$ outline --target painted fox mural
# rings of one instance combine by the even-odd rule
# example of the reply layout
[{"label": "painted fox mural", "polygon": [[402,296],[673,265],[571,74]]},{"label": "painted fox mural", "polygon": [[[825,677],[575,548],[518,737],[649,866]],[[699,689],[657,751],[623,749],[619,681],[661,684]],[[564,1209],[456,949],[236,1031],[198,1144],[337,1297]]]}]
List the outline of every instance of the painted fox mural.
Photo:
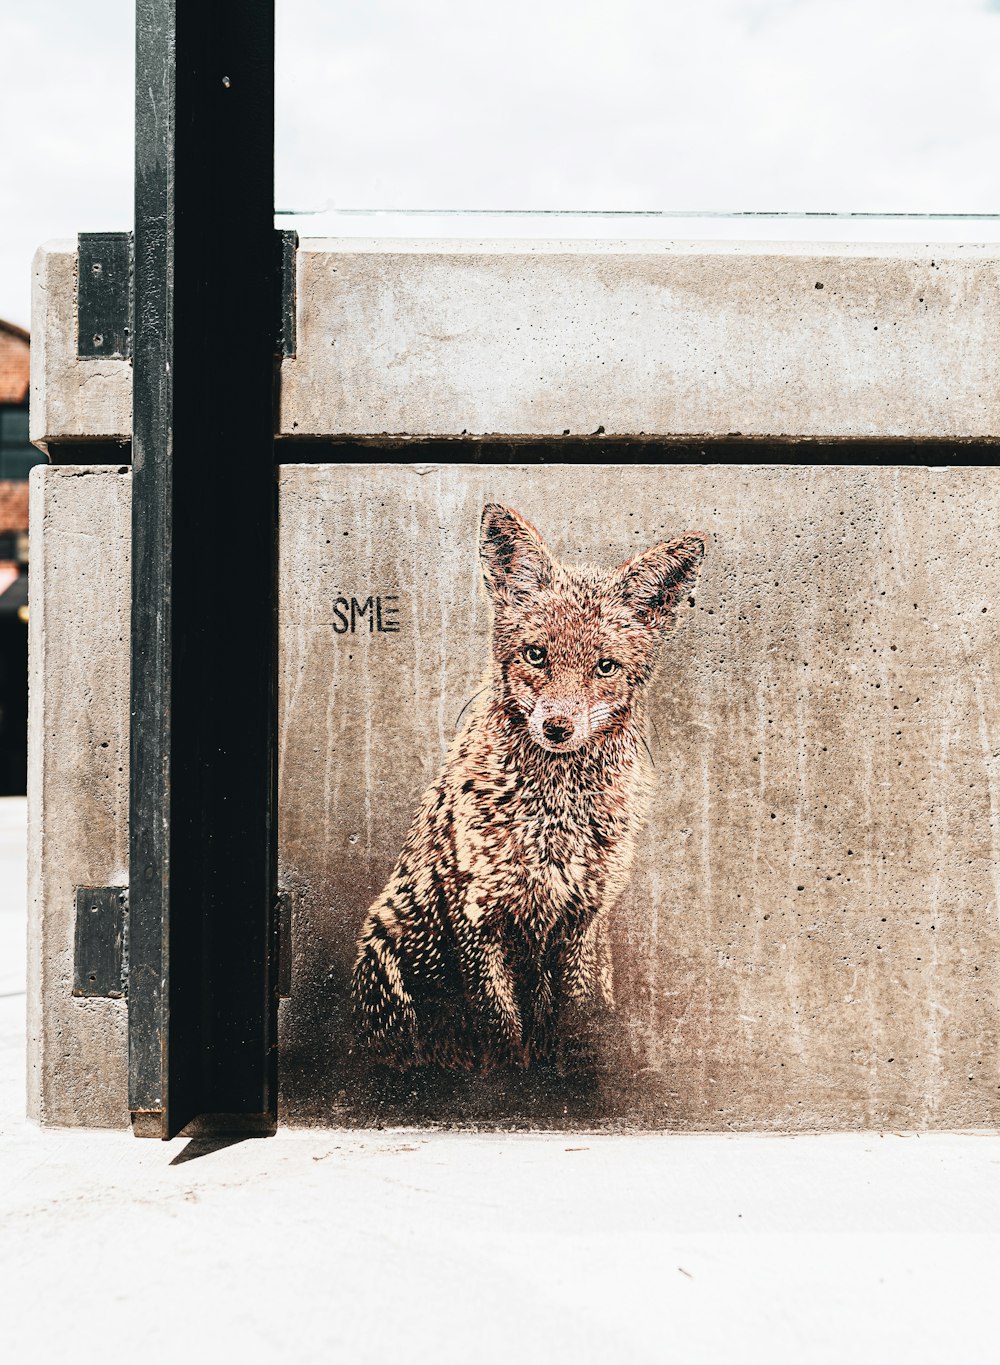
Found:
[{"label": "painted fox mural", "polygon": [[548,1065],[565,1075],[588,1066],[587,1033],[614,1007],[607,915],[628,878],[652,776],[643,731],[642,698],[664,639],[676,624],[678,607],[694,590],[705,551],[704,537],[693,534],[656,546],[609,572],[566,568],[557,562],[534,527],[510,508],[488,504],[481,519],[480,557],[493,612],[491,679],[487,692],[423,800],[391,879],[363,922],[353,976],[353,1002],[357,1039],[370,1061],[396,1068],[431,1067],[477,1072]]}]

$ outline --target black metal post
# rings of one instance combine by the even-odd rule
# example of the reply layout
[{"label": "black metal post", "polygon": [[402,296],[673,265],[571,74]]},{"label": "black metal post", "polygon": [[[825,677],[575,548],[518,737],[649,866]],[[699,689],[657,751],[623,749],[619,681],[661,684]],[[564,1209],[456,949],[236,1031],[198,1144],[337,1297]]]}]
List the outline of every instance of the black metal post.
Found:
[{"label": "black metal post", "polygon": [[273,411],[278,265],[273,226],[273,0],[137,0],[132,517],[132,625],[129,979],[129,1101],[136,1133],[170,1136],[199,1114],[269,1125],[275,1115],[276,641],[276,498]]}]

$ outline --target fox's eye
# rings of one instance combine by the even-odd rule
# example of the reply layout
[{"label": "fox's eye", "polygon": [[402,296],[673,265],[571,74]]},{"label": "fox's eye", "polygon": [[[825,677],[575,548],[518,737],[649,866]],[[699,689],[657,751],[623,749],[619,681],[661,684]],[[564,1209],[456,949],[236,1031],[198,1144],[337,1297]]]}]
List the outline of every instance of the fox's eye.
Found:
[{"label": "fox's eye", "polygon": [[601,677],[609,677],[620,671],[620,666],[616,660],[609,658],[603,658],[598,661],[596,668],[597,675]]},{"label": "fox's eye", "polygon": [[526,645],[523,649],[523,656],[528,664],[534,667],[542,667],[545,663],[547,656],[547,651],[544,647],[536,645]]}]

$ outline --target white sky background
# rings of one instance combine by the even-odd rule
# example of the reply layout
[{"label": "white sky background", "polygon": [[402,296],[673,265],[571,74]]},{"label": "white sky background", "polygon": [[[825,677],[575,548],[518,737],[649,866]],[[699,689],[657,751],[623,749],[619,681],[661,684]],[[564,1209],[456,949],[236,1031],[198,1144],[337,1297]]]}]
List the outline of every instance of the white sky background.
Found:
[{"label": "white sky background", "polygon": [[[278,0],[276,201],[279,208],[764,210],[1000,213],[1000,0],[504,0],[362,0]],[[132,218],[133,0],[0,0],[0,317],[29,323],[30,258],[37,243],[83,230],[128,229]]]}]

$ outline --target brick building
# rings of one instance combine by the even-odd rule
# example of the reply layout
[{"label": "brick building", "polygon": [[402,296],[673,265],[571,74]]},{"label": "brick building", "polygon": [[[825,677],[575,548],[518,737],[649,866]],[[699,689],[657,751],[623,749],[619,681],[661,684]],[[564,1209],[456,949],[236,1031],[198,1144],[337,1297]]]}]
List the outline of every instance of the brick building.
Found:
[{"label": "brick building", "polygon": [[27,697],[28,471],[43,458],[31,445],[28,437],[29,333],[16,325],[0,320],[0,795],[21,793],[25,790]]},{"label": "brick building", "polygon": [[0,403],[12,405],[26,405],[28,398],[28,377],[29,333],[24,329],[0,319]]}]

